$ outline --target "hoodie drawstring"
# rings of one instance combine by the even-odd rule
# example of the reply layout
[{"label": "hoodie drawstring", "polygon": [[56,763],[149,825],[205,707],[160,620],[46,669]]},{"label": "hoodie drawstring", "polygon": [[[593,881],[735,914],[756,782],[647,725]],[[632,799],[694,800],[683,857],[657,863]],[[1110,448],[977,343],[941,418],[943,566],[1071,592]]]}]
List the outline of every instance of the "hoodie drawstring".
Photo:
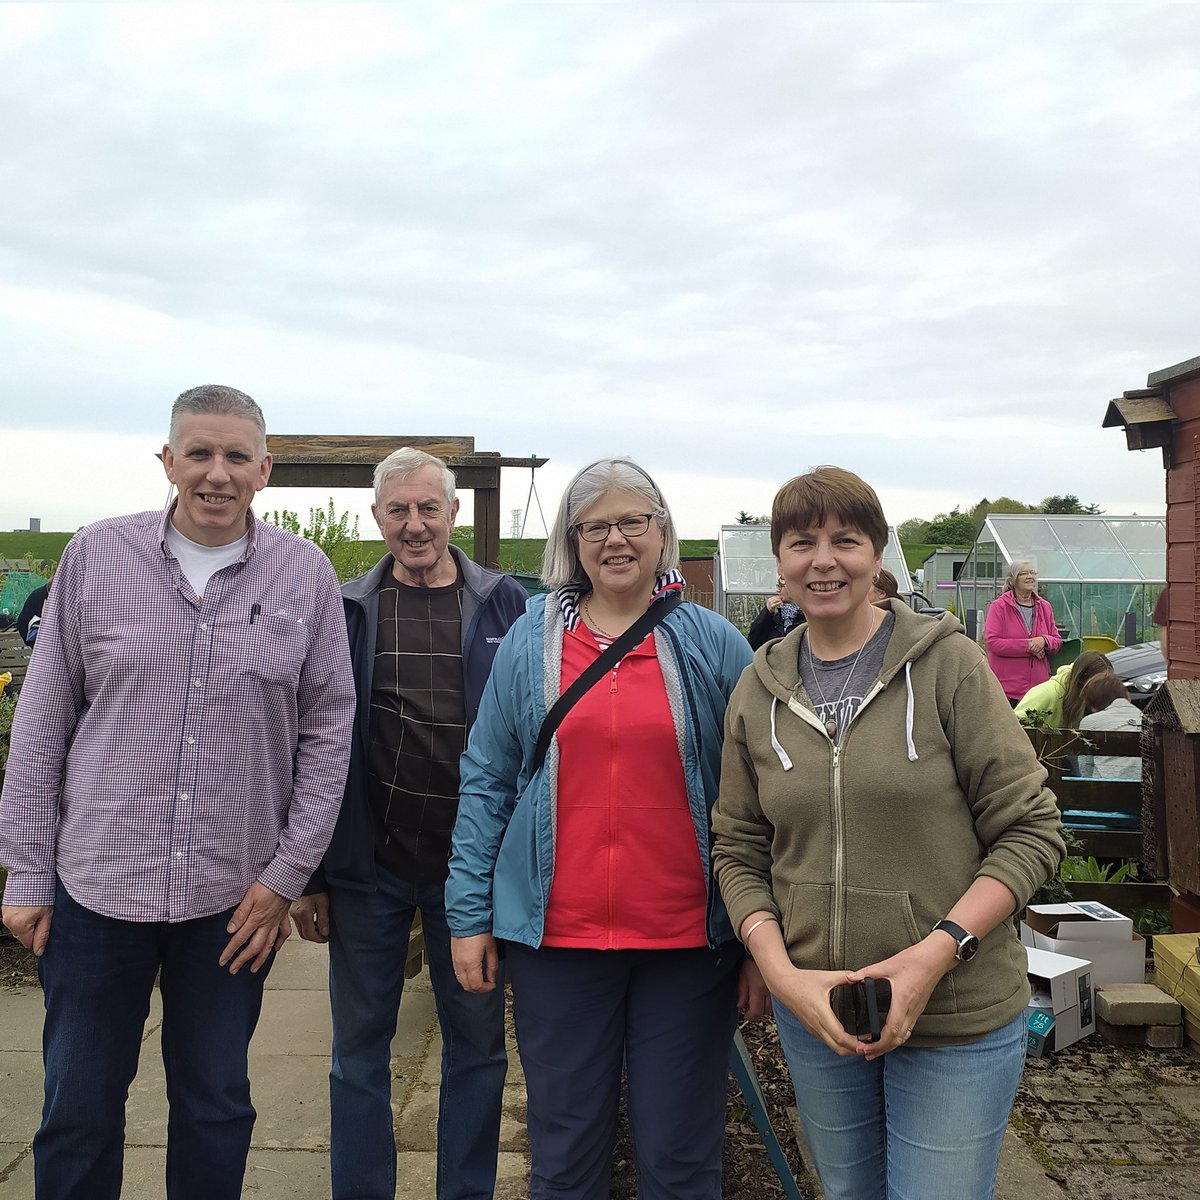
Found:
[{"label": "hoodie drawstring", "polygon": [[905,729],[907,746],[907,756],[910,763],[919,760],[913,737],[913,727],[915,700],[911,682],[911,674],[912,662],[908,660],[905,664],[905,674],[907,694],[906,715]]},{"label": "hoodie drawstring", "polygon": [[778,757],[784,771],[790,771],[793,766],[792,760],[776,737],[776,709],[779,699],[773,695],[770,712],[771,744]]}]

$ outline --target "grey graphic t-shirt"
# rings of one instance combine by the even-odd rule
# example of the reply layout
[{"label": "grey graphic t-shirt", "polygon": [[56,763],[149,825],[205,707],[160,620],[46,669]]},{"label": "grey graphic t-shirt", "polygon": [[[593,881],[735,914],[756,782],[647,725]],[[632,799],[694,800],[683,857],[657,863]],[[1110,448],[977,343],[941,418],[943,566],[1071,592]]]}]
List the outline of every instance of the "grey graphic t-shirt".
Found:
[{"label": "grey graphic t-shirt", "polygon": [[825,661],[811,656],[806,630],[799,652],[799,676],[805,691],[814,705],[818,718],[824,722],[835,744],[840,744],[845,731],[864,698],[880,677],[888,643],[895,624],[894,614],[887,611],[879,628],[861,651],[837,660]]}]

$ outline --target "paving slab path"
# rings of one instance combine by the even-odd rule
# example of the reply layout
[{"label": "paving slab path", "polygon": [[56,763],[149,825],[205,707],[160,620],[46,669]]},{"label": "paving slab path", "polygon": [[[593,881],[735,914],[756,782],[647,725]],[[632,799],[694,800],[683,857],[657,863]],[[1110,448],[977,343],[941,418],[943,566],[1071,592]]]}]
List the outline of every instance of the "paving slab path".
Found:
[{"label": "paving slab path", "polygon": [[[1025,1137],[1008,1130],[995,1200],[1200,1200],[1200,1057],[1190,1050],[1162,1051],[1111,1046],[1094,1037],[1064,1051],[1055,1065],[1031,1063],[1017,1112]],[[267,982],[262,1017],[249,1053],[253,1095],[258,1113],[243,1195],[254,1200],[329,1200],[328,1091],[330,1032],[325,948],[292,938],[284,947]],[[428,976],[408,981],[393,1052],[399,1200],[433,1199],[436,1165],[435,1141],[440,1042]],[[31,1144],[41,1108],[41,992],[35,987],[0,988],[0,1200],[30,1200],[33,1194]],[[166,1104],[158,1037],[162,1011],[156,995],[145,1032],[141,1065],[128,1104],[125,1200],[163,1200]],[[525,1127],[523,1079],[514,1046],[510,1045],[496,1200],[521,1200],[528,1195],[528,1150]]]}]

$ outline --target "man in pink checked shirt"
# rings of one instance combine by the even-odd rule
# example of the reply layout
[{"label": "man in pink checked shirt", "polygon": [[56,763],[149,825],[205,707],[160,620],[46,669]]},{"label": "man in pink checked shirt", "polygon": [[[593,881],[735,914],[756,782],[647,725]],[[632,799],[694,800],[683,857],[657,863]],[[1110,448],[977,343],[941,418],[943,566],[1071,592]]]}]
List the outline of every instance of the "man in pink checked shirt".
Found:
[{"label": "man in pink checked shirt", "polygon": [[37,1200],[116,1200],[121,1191],[125,1101],[135,1072],[153,985],[159,979],[163,1009],[162,1042],[169,1106],[165,1191],[170,1200],[236,1200],[240,1195],[255,1112],[250,1099],[246,1057],[274,952],[288,935],[288,908],[319,864],[334,829],[345,779],[355,701],[341,596],[332,565],[314,545],[255,518],[249,504],[271,473],[262,412],[249,395],[212,384],[185,392],[174,404],[163,464],[179,495],[167,510],[108,519],[83,528],[66,547],[40,626],[38,647],[19,699],[0,810],[0,861],[8,868],[3,921],[37,956],[45,997],[45,1106],[33,1148]]}]

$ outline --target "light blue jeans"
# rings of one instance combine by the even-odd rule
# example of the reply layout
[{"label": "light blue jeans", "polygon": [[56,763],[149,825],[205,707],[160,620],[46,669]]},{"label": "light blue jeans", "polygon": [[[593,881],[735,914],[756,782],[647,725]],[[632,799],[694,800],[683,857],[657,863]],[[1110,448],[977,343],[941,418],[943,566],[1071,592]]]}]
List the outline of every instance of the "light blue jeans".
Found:
[{"label": "light blue jeans", "polygon": [[442,883],[420,885],[408,882],[379,866],[375,892],[330,889],[330,985],[333,1026],[333,1062],[330,1076],[332,1193],[335,1200],[394,1200],[396,1185],[396,1149],[393,1129],[391,1051],[403,986],[405,952],[414,915],[420,909],[433,992],[443,1040],[438,1118],[437,1200],[491,1200],[495,1184],[502,1097],[507,1065],[504,1035],[503,975],[494,992],[467,994],[454,978]]},{"label": "light blue jeans", "polygon": [[948,1046],[899,1048],[870,1063],[860,1057],[839,1057],[810,1033],[777,1001],[774,1014],[795,1090],[800,1117],[827,1200],[992,1200],[1001,1147],[1024,1064],[1026,1041],[1024,1012],[1000,1028],[972,1042]]}]

